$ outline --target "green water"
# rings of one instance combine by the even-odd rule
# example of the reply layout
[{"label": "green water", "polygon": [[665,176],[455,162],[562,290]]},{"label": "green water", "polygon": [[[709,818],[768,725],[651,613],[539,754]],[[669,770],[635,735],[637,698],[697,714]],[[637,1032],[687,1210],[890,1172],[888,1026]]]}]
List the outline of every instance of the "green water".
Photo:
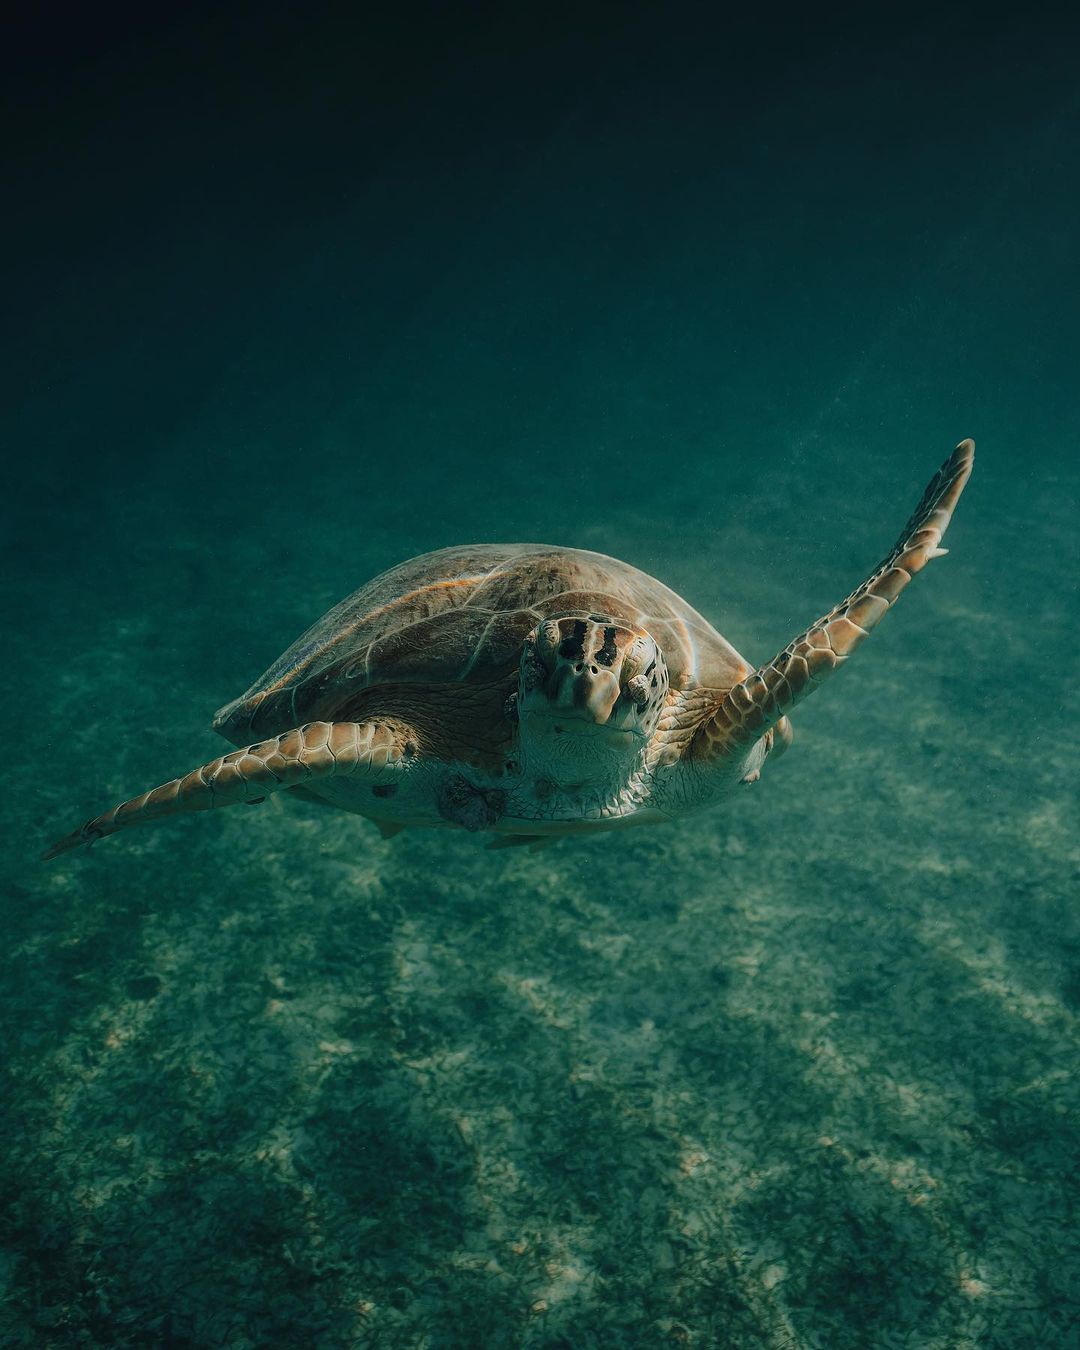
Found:
[{"label": "green water", "polygon": [[[280,7],[250,24],[216,18],[38,54],[11,98],[20,113],[7,226],[15,337],[5,364],[7,687],[0,1270],[2,1343],[13,1346],[539,1347],[1065,1347],[1080,1344],[1076,1020],[1080,1002],[1076,764],[1078,181],[1068,35],[1035,22],[973,33],[961,19],[859,29],[618,14],[565,23],[439,11],[379,32]],[[40,849],[90,814],[222,752],[206,723],[331,603],[401,558],[460,541],[534,539],[611,552],[673,585],[750,658],[763,660],[860,580],[892,542],[938,462],[966,435],[978,440],[976,469],[949,532],[950,555],[920,576],[848,669],[796,712],[794,749],[726,807],[658,830],[567,840],[535,856],[447,830],[383,839],[363,820],[289,800],[146,828],[40,865]]]}]

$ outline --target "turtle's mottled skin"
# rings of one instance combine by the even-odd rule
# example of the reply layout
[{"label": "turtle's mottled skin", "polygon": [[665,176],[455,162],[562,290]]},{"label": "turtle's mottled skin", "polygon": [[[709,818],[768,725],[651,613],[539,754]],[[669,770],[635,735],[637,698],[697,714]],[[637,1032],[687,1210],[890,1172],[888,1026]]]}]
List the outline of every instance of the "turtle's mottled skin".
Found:
[{"label": "turtle's mottled skin", "polygon": [[106,812],[55,844],[48,857],[139,822],[241,802],[253,803],[282,788],[369,817],[388,834],[407,826],[447,825],[496,833],[496,843],[542,842],[558,834],[662,821],[721,801],[737,784],[755,782],[766,758],[786,748],[792,737],[786,713],[844,662],[926,562],[945,552],[939,545],[971,470],[975,445],[964,440],[935,476],[891,553],[851,595],[756,670],[677,594],[632,566],[592,552],[529,544],[479,545],[445,549],[410,560],[381,575],[334,608],[287,651],[249,691],[217,713],[213,726],[240,749]]}]

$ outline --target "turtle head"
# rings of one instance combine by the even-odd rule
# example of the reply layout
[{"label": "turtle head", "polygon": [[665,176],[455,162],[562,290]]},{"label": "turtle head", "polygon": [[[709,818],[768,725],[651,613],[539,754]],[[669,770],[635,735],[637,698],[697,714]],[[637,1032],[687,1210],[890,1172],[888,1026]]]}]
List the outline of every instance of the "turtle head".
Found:
[{"label": "turtle head", "polygon": [[551,766],[548,775],[558,781],[572,782],[605,777],[617,771],[617,761],[633,762],[657,727],[669,687],[667,665],[659,648],[647,631],[601,615],[571,616],[545,619],[524,641],[520,664],[517,708],[523,749],[531,762],[544,761]]}]

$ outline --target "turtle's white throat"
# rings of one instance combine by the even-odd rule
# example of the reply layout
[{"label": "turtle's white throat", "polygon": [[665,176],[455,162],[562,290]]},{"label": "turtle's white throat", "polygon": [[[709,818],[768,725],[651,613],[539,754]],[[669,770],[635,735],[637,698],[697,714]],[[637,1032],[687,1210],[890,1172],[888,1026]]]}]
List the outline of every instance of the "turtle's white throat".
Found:
[{"label": "turtle's white throat", "polygon": [[528,715],[529,719],[550,724],[544,733],[554,737],[592,735],[614,738],[621,737],[627,743],[636,740],[644,742],[646,736],[640,728],[616,722],[614,717],[605,722],[600,722],[586,712],[563,708],[553,707],[533,709]]},{"label": "turtle's white throat", "polygon": [[572,710],[552,708],[531,711],[520,718],[518,753],[527,777],[544,779],[570,790],[586,783],[614,794],[639,770],[648,739],[640,729],[597,722]]}]

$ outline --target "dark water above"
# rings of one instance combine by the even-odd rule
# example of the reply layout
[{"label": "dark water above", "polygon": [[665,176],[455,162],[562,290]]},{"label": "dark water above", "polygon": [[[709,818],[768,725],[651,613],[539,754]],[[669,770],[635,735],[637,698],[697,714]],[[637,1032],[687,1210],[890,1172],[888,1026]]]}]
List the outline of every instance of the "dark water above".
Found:
[{"label": "dark water above", "polygon": [[[34,44],[14,85],[8,231],[12,332],[4,372],[9,739],[4,871],[3,1334],[11,1346],[1069,1347],[1078,1343],[1076,1014],[1080,1006],[1075,701],[1079,107],[1068,77],[1073,35],[1033,19],[974,33],[964,19],[826,31],[785,21],[723,29],[696,8],[664,23],[622,12],[546,29],[478,10],[473,32],[445,13],[377,29],[277,9],[261,21],[219,18]],[[968,434],[979,458],[946,543],[845,672],[794,713],[795,747],[727,807],[665,827],[492,854],[463,832],[411,832],[385,842],[361,819],[286,800],[133,832],[44,866],[37,852],[88,815],[222,751],[206,724],[328,606],[410,554],[470,540],[538,539],[622,556],[677,589],[750,658],[763,660],[856,583],[889,546],[939,461]]]}]

